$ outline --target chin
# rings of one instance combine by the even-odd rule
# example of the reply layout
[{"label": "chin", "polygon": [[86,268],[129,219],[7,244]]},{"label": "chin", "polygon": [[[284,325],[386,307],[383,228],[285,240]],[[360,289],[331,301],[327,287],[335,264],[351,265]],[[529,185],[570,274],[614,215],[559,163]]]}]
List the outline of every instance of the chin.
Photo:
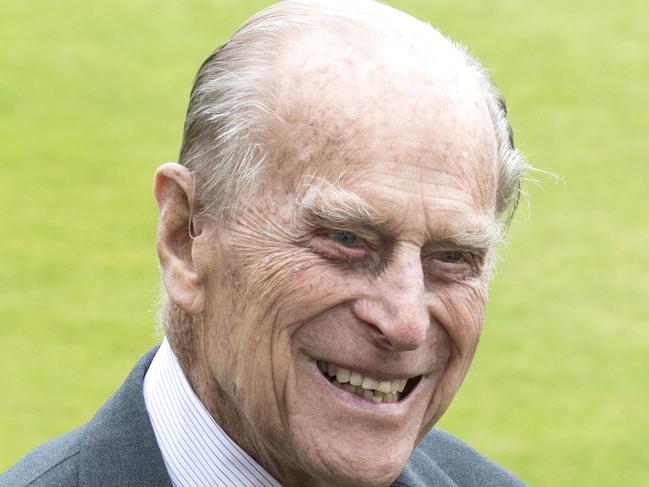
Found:
[{"label": "chin", "polygon": [[377,457],[375,453],[367,454],[363,452],[357,452],[352,456],[345,459],[337,458],[328,459],[324,458],[317,458],[317,465],[310,465],[309,482],[299,484],[317,487],[378,487],[389,486],[397,478],[404,468],[412,449],[410,449],[403,455],[397,455],[383,447],[381,456]]},{"label": "chin", "polygon": [[390,485],[403,470],[415,446],[418,432],[400,434],[396,432],[386,435],[342,419],[337,428],[311,424],[306,431],[297,425],[294,431],[301,438],[294,438],[295,456],[298,462],[298,467],[306,478],[296,485],[354,487],[378,487]]}]

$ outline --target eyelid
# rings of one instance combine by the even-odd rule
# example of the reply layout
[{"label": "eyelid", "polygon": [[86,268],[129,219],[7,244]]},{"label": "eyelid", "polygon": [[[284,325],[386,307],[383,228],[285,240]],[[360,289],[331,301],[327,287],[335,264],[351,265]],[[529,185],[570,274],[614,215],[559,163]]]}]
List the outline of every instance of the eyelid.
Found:
[{"label": "eyelid", "polygon": [[470,252],[454,249],[446,251],[458,252],[463,256],[462,260],[455,262],[447,262],[438,257],[445,251],[438,250],[427,253],[425,257],[422,254],[422,264],[424,268],[424,273],[427,279],[433,282],[456,282],[476,278],[482,275],[484,270],[484,259]]},{"label": "eyelid", "polygon": [[459,264],[467,261],[467,255],[463,252],[456,250],[438,250],[440,251],[435,251],[427,253],[421,256],[425,258],[439,261],[444,262],[444,257],[447,253],[456,253],[460,255],[461,259],[458,263],[449,262],[445,262],[449,264]]},{"label": "eyelid", "polygon": [[430,255],[441,254],[447,252],[457,252],[463,255],[471,256],[480,258],[484,256],[488,253],[488,249],[466,246],[450,244],[439,243],[435,244],[425,245],[422,249],[422,255]]},{"label": "eyelid", "polygon": [[330,226],[324,226],[319,228],[314,234],[329,235],[335,232],[343,232],[350,233],[358,237],[360,241],[365,244],[368,249],[372,250],[376,250],[381,247],[381,244],[384,239],[374,232],[363,228],[354,228],[343,226],[332,225]]},{"label": "eyelid", "polygon": [[[357,233],[341,230],[331,230],[333,231],[327,232],[327,236],[332,240],[338,244],[345,248],[353,248],[359,246],[364,246],[365,242],[363,238],[356,234]],[[346,245],[339,241],[335,236],[342,236],[347,235],[354,237],[355,239],[354,243],[350,245]]]},{"label": "eyelid", "polygon": [[347,247],[333,240],[330,235],[333,230],[325,231],[315,232],[307,244],[312,250],[326,259],[334,261],[340,261],[349,263],[364,259],[369,253],[367,247],[362,240],[358,246]]},{"label": "eyelid", "polygon": [[[437,254],[440,259],[441,260],[446,263],[453,264],[460,264],[468,261],[468,256],[464,253],[459,251],[453,250],[449,250],[447,251],[442,251]],[[458,256],[460,260],[454,261],[450,261],[446,258],[449,254],[453,254]]]},{"label": "eyelid", "polygon": [[[474,269],[479,269],[483,265],[485,254],[476,252],[468,249],[449,248],[445,249],[433,250],[422,254],[422,259],[433,260],[440,263],[438,264],[452,267],[469,266]],[[450,252],[461,254],[462,258],[459,262],[448,262],[443,259],[443,255]]]}]

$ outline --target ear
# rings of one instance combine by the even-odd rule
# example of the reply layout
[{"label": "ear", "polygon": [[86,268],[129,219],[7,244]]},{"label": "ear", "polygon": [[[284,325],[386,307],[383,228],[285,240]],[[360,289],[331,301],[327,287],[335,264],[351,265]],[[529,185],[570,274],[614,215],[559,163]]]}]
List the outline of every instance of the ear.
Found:
[{"label": "ear", "polygon": [[192,211],[194,203],[194,187],[193,176],[186,167],[173,163],[165,163],[155,172],[154,191],[159,210],[157,233],[157,250],[163,281],[169,297],[178,306],[189,314],[196,314],[204,311],[204,288],[195,270],[192,255],[193,238],[190,234]]}]

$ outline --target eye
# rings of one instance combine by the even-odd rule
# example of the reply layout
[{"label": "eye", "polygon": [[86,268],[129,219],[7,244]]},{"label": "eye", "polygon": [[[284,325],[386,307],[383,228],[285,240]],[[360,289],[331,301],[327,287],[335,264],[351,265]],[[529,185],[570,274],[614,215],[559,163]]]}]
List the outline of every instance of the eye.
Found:
[{"label": "eye", "polygon": [[440,253],[438,258],[443,262],[447,263],[456,264],[463,262],[464,258],[461,252],[453,251],[445,251]]},{"label": "eye", "polygon": [[352,262],[360,260],[367,257],[369,249],[366,240],[354,233],[342,230],[328,230],[317,234],[309,240],[308,244],[314,251],[327,258],[336,261]]},{"label": "eye", "polygon": [[337,243],[344,247],[352,248],[357,246],[360,242],[361,239],[355,234],[350,232],[342,231],[334,231],[329,234],[329,237]]},{"label": "eye", "polygon": [[428,280],[436,282],[454,282],[479,276],[482,270],[481,258],[468,250],[459,250],[439,249],[425,254],[425,273]]}]

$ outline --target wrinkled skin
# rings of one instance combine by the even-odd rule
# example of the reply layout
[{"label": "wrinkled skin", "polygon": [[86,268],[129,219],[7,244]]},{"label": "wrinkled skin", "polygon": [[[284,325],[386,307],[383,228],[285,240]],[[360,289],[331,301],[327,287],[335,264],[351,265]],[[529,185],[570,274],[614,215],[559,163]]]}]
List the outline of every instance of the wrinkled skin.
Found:
[{"label": "wrinkled skin", "polygon": [[[452,236],[495,220],[495,145],[493,129],[479,91],[453,62],[444,63],[444,53],[431,64],[403,55],[354,70],[355,58],[333,44],[314,36],[291,48],[277,71],[283,73],[276,106],[286,134],[281,159],[269,174],[262,196],[244,203],[234,218],[226,222],[199,221],[194,241],[185,236],[192,197],[190,174],[179,165],[164,165],[156,175],[156,194],[161,207],[159,249],[164,281],[171,300],[187,311],[203,317],[195,331],[198,362],[186,372],[198,396],[229,435],[285,485],[387,486],[401,471],[413,449],[448,407],[470,365],[481,331],[488,291],[484,260],[490,246],[459,247]],[[335,388],[318,372],[316,359],[338,364],[380,379],[423,376],[416,388],[402,401],[392,404],[373,404]],[[376,218],[371,224],[313,219],[312,207],[340,208],[340,189],[363,200]],[[336,231],[347,231],[344,242]]]}]

